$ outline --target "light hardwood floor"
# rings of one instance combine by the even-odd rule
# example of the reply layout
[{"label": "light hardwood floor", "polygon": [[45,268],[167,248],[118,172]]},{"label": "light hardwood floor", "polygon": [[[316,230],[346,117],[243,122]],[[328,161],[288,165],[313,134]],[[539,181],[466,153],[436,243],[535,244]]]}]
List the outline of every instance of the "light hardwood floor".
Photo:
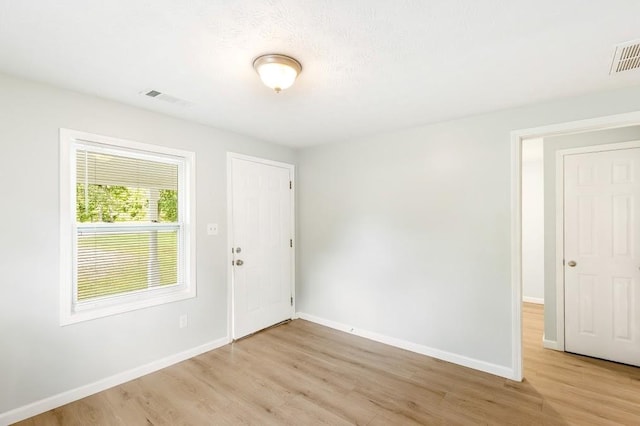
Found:
[{"label": "light hardwood floor", "polygon": [[525,382],[518,383],[356,337],[301,320],[296,320],[141,378],[37,416],[22,423],[26,425],[94,425],[252,424],[341,425],[480,424],[503,425],[551,424],[602,425],[615,424],[640,425],[640,368],[542,349],[542,306],[524,304]]}]

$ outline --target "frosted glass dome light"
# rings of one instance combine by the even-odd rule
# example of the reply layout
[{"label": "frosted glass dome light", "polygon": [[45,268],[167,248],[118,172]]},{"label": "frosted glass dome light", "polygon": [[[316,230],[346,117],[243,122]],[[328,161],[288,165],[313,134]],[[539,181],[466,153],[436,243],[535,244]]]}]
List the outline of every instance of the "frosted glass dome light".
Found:
[{"label": "frosted glass dome light", "polygon": [[253,64],[254,68],[259,75],[264,84],[274,90],[278,93],[282,90],[291,87],[302,70],[301,64],[296,60],[288,56],[277,54],[267,54],[259,57],[255,59]]}]

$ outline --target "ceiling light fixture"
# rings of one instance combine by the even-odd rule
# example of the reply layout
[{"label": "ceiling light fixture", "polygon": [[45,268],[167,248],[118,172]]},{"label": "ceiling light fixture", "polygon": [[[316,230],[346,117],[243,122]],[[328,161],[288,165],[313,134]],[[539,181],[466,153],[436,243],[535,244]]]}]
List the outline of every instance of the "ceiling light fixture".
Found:
[{"label": "ceiling light fixture", "polygon": [[302,69],[300,62],[293,58],[285,55],[277,54],[267,54],[254,59],[253,66],[256,71],[265,85],[273,89],[278,93],[282,90],[290,87],[294,82]]}]

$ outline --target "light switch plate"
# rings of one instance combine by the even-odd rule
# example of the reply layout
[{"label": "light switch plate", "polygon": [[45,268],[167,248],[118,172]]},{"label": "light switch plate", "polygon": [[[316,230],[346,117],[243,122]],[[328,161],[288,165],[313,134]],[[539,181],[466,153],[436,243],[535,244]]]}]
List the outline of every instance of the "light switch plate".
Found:
[{"label": "light switch plate", "polygon": [[218,233],[218,224],[207,224],[207,234],[210,235],[217,235]]}]

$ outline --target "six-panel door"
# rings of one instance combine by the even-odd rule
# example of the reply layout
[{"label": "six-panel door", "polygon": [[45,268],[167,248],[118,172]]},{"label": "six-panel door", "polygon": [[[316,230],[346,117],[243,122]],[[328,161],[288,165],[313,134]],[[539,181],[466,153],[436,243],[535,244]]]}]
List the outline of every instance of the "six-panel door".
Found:
[{"label": "six-panel door", "polygon": [[292,199],[290,185],[292,169],[245,159],[233,158],[231,162],[232,174],[232,232],[234,256],[233,277],[233,337],[237,339],[292,317],[292,249],[290,243],[292,236]]},{"label": "six-panel door", "polygon": [[638,214],[640,210],[640,148],[635,148],[570,155],[564,156],[564,169],[565,325],[565,351],[572,352],[629,364],[640,365],[640,294],[638,287],[640,272]]}]

